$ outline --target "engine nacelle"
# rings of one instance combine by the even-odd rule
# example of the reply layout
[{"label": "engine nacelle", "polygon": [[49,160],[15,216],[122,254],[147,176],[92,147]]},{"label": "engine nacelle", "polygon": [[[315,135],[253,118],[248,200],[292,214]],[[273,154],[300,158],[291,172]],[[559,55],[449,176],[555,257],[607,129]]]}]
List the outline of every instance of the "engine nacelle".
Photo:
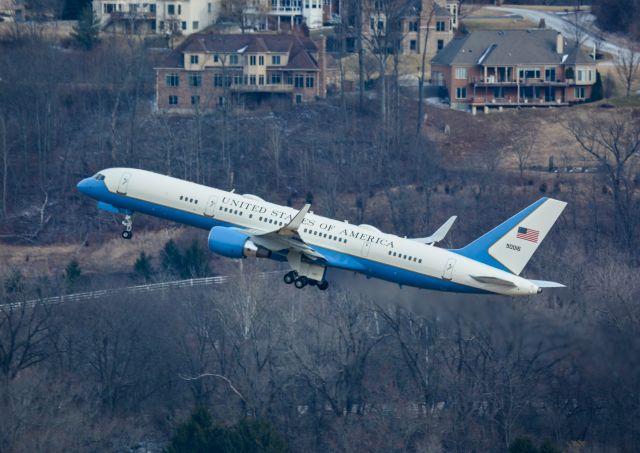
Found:
[{"label": "engine nacelle", "polygon": [[271,255],[271,251],[261,246],[256,245],[249,239],[249,235],[237,230],[230,228],[217,226],[212,228],[208,237],[208,246],[210,250],[225,257],[234,258],[254,257],[263,258],[267,258]]}]

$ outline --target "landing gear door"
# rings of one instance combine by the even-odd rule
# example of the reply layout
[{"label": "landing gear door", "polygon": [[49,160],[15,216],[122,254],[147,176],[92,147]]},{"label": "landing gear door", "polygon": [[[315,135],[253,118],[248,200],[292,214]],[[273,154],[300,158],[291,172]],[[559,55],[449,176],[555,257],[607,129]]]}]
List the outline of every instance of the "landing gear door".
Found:
[{"label": "landing gear door", "polygon": [[122,175],[117,189],[117,193],[124,195],[127,195],[128,185],[131,178],[131,174],[129,173],[125,173]]},{"label": "landing gear door", "polygon": [[447,262],[445,267],[443,271],[442,278],[445,280],[452,280],[453,273],[456,261],[455,259],[451,258],[450,257]]},{"label": "landing gear door", "polygon": [[204,212],[205,216],[212,217],[214,216],[216,205],[217,207],[217,203],[218,197],[214,195],[210,197],[208,201]]}]

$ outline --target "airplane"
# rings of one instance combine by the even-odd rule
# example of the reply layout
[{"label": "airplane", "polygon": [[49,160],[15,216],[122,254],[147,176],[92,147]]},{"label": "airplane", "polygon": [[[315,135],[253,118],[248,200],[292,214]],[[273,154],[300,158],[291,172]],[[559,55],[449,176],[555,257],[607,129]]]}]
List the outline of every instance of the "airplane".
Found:
[{"label": "airplane", "polygon": [[404,238],[384,233],[375,227],[367,224],[356,225],[313,214],[308,203],[300,210],[270,203],[255,195],[229,192],[144,170],[131,168],[109,168],[79,182],[76,186],[80,192],[96,200],[98,208],[112,213],[124,215],[122,238],[131,240],[133,232],[133,213],[137,212],[208,230],[208,248],[215,253],[231,258],[265,258],[288,263],[291,270],[284,275],[284,282],[300,289],[310,284],[326,291],[329,285],[325,277],[328,267],[351,271],[403,285],[440,291],[520,296],[540,294],[543,288],[565,287],[560,283],[527,279],[519,275],[566,206],[565,202],[546,197],[539,200],[464,247],[457,249],[445,249],[434,245],[443,240],[456,219],[452,216],[432,236],[419,238]]}]

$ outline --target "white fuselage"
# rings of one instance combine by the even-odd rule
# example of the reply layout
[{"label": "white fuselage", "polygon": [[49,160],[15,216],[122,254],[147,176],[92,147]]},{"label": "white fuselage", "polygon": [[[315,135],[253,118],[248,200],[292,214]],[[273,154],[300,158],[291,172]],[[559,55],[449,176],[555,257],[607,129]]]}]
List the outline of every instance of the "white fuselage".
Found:
[{"label": "white fuselage", "polygon": [[[320,216],[309,212],[297,232],[303,241],[321,254],[334,253],[364,265],[362,269],[355,269],[348,265],[327,263],[329,267],[343,267],[397,283],[427,288],[456,291],[455,287],[468,288],[468,292],[485,292],[509,295],[523,295],[536,294],[539,288],[526,279],[450,251],[416,241],[385,233],[369,225],[357,225]],[[253,195],[242,195],[213,188],[171,177],[137,169],[123,168],[114,168],[101,171],[109,198],[91,195],[95,198],[121,207],[209,229],[212,222],[254,230],[271,231],[288,224],[299,211],[295,209],[271,203]],[[479,282],[470,276],[482,275],[512,282],[514,286]],[[137,204],[128,206],[128,200]],[[123,202],[114,203],[115,198]],[[142,210],[136,206],[146,206]],[[432,283],[419,283],[427,280]]]}]

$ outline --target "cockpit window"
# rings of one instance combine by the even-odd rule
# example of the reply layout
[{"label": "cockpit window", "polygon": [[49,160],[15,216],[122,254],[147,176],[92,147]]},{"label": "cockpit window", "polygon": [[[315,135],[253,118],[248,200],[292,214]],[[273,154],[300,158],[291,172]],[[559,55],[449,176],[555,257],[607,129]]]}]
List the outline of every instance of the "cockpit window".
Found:
[{"label": "cockpit window", "polygon": [[103,174],[99,173],[98,173],[94,176],[94,180],[95,179],[99,181],[101,181],[105,179],[105,176]]}]

